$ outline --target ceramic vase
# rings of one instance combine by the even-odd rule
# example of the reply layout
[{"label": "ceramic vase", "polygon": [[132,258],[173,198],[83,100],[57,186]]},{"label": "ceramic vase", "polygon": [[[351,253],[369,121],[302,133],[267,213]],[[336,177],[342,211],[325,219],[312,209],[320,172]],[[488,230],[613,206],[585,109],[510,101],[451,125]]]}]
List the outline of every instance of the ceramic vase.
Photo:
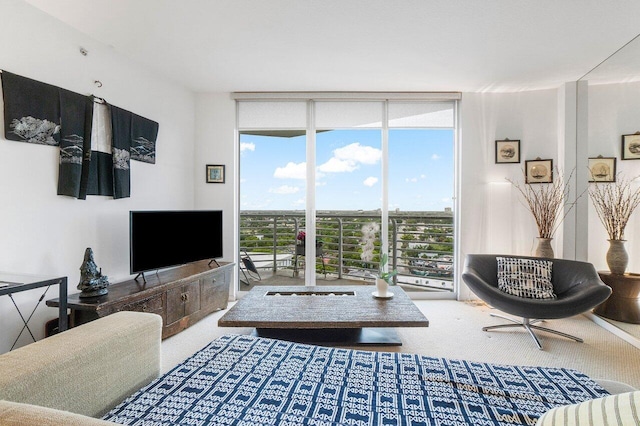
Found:
[{"label": "ceramic vase", "polygon": [[376,278],[376,289],[378,297],[387,297],[389,293],[388,294],[389,285],[385,280],[380,278]]},{"label": "ceramic vase", "polygon": [[606,261],[610,271],[613,274],[624,274],[626,270],[628,263],[629,258],[624,246],[625,240],[608,240],[610,244],[609,248],[606,254]]},{"label": "ceramic vase", "polygon": [[554,258],[554,253],[553,249],[551,245],[552,238],[546,238],[538,237],[538,245],[536,249],[535,256],[545,258]]}]

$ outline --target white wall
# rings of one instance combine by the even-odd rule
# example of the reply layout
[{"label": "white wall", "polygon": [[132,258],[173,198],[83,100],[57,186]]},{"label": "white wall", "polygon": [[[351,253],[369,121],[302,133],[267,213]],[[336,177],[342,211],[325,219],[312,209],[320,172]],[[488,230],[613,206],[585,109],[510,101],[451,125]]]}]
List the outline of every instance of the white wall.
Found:
[{"label": "white wall", "polygon": [[[132,61],[115,54],[111,48],[98,43],[29,5],[17,0],[3,0],[0,6],[0,68],[24,76],[84,94],[96,94],[113,104],[159,122],[156,165],[131,161],[131,198],[116,200],[107,197],[89,196],[86,201],[56,195],[59,148],[10,141],[0,138],[0,270],[69,277],[69,293],[75,293],[85,248],[93,247],[96,262],[112,283],[129,278],[128,227],[128,210],[149,209],[188,209],[194,207],[194,156],[195,96],[189,91],[142,68]],[[0,298],[0,353],[7,351],[21,327],[21,322],[8,297]],[[43,334],[43,322],[57,316],[57,309],[40,307],[32,320],[34,333],[40,338]],[[28,315],[40,295],[36,290],[15,295],[20,307]],[[56,288],[50,290],[45,299],[57,297]],[[78,53],[81,45],[90,52],[86,57]],[[96,88],[93,80],[100,80],[104,87]],[[21,339],[19,344],[27,344],[31,339]],[[0,116],[0,129],[5,128]],[[199,174],[204,179],[204,169]]]},{"label": "white wall", "polygon": [[[128,278],[128,210],[172,208],[223,209],[225,213],[224,260],[234,260],[237,207],[237,181],[235,135],[235,104],[229,93],[194,94],[157,76],[34,8],[17,0],[5,0],[0,7],[0,68],[74,91],[103,97],[115,105],[160,122],[156,165],[132,162],[132,198],[119,200],[94,196],[82,201],[56,195],[58,160],[58,149],[0,139],[0,198],[3,202],[0,225],[0,270],[69,276],[71,293],[76,289],[84,248],[93,247],[98,267],[115,282]],[[522,182],[524,160],[537,157],[558,159],[558,107],[556,90],[505,94],[465,93],[461,100],[462,176],[460,244],[462,256],[476,252],[500,252],[531,254],[535,248],[536,227],[528,211],[522,206],[517,191],[504,181],[506,176]],[[506,138],[521,139],[521,165],[494,164],[494,140]],[[0,353],[6,350],[13,339],[11,330],[19,330],[20,321],[6,297],[1,297],[0,304],[3,333],[0,337]],[[225,164],[226,182],[222,184],[205,184],[205,164]],[[46,308],[36,317],[36,332],[41,337],[42,322],[57,315],[53,308]],[[18,296],[25,310],[40,297],[36,291]],[[78,53],[79,45],[90,51],[86,58]],[[94,87],[94,80],[102,80],[103,88]],[[461,298],[470,297],[463,289]],[[55,297],[55,289],[47,297]]]},{"label": "white wall", "polygon": [[[640,110],[640,83],[630,83],[595,85],[590,85],[588,89],[588,107],[589,157],[596,157],[600,154],[604,157],[616,157],[617,171],[624,177],[628,179],[640,176],[640,160],[621,160],[622,134],[630,134],[640,131],[640,122],[637,115]],[[589,246],[588,260],[599,270],[608,270],[605,258],[609,245],[607,232],[599,220],[591,202],[589,202]],[[640,272],[640,208],[632,216],[625,230],[626,247],[629,257],[628,272]],[[635,189],[640,183],[635,180]]]},{"label": "white wall", "polygon": [[[223,245],[225,261],[233,261],[238,249],[235,245],[237,224],[237,191],[236,170],[235,166],[236,162],[235,125],[236,119],[235,102],[231,97],[231,93],[215,93],[211,94],[199,94],[196,98],[196,126],[195,173],[195,209],[223,209],[224,233]],[[206,183],[206,164],[225,165],[225,184]],[[230,297],[234,298],[236,286],[232,285],[230,292]],[[231,283],[235,283],[234,277]]]},{"label": "white wall", "polygon": [[[554,159],[554,166],[558,164],[558,90],[537,91],[510,93],[464,93],[461,102],[461,186],[460,203],[461,225],[459,230],[460,262],[464,262],[464,256],[471,253],[501,253],[531,255],[535,252],[537,231],[533,217],[523,204],[523,200],[516,188],[505,179],[508,178],[515,182],[523,183],[525,161],[537,158]],[[520,139],[521,164],[495,164],[495,140],[506,139]],[[460,289],[459,299],[474,298],[459,279]],[[557,256],[561,255],[562,246],[554,241],[554,250]]]}]

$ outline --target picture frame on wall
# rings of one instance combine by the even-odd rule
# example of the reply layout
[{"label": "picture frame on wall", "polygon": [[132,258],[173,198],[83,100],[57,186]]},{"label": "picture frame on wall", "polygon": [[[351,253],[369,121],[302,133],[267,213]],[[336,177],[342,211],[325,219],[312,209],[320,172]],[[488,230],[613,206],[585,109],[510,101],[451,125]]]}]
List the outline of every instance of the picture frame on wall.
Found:
[{"label": "picture frame on wall", "polygon": [[225,165],[206,165],[206,183],[225,183]]},{"label": "picture frame on wall", "polygon": [[629,160],[640,159],[640,132],[637,132],[633,134],[622,135],[622,139],[621,160]]},{"label": "picture frame on wall", "polygon": [[553,159],[544,159],[536,158],[538,159],[525,161],[525,181],[527,184],[542,183],[553,183]]},{"label": "picture frame on wall", "polygon": [[616,176],[616,157],[607,157],[599,156],[588,159],[588,165],[590,173],[589,182],[615,182]]},{"label": "picture frame on wall", "polygon": [[511,140],[507,138],[503,140],[495,140],[495,164],[512,163],[520,163],[520,140]]}]

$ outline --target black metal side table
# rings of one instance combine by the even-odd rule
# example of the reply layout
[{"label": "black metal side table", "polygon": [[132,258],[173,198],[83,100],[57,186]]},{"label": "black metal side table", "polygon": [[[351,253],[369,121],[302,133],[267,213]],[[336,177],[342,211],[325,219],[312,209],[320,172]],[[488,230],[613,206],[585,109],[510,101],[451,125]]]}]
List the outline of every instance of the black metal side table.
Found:
[{"label": "black metal side table", "polygon": [[[53,285],[58,285],[59,297],[60,299],[58,321],[58,330],[61,332],[67,330],[68,326],[67,313],[67,277],[52,277],[4,272],[0,272],[0,296],[8,295],[13,303],[23,322],[23,326],[15,340],[11,348],[12,351],[19,339],[26,329],[35,343],[36,340],[28,324],[40,304],[44,298],[49,288]],[[19,292],[30,290],[37,288],[46,288],[34,307],[29,316],[25,318],[15,301],[12,295]]]}]

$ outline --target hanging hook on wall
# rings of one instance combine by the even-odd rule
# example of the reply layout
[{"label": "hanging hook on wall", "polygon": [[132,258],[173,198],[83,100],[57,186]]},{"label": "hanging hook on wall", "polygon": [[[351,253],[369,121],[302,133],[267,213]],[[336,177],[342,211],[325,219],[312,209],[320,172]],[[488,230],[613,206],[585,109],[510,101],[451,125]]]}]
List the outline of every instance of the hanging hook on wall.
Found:
[{"label": "hanging hook on wall", "polygon": [[103,85],[101,81],[97,80],[95,80],[94,83],[98,88],[101,88]]}]

